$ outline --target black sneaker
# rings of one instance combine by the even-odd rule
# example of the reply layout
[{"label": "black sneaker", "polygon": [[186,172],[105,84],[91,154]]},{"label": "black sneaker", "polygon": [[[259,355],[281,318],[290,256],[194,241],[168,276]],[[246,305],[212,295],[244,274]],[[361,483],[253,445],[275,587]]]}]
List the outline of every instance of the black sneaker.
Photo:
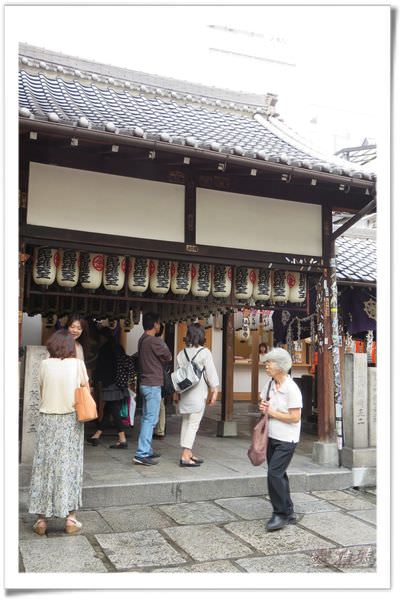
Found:
[{"label": "black sneaker", "polygon": [[145,457],[141,458],[137,457],[134,457],[132,461],[135,464],[146,466],[158,465],[158,461],[156,461],[149,457]]}]

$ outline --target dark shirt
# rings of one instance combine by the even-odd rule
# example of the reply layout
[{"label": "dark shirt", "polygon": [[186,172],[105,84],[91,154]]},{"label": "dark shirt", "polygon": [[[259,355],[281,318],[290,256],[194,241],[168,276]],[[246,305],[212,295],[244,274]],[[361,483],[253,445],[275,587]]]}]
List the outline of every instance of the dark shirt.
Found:
[{"label": "dark shirt", "polygon": [[172,358],[171,352],[165,342],[159,337],[152,336],[144,333],[138,341],[139,367],[140,375],[140,384],[150,386],[163,386],[163,364],[170,362]]},{"label": "dark shirt", "polygon": [[107,387],[115,383],[116,383],[117,363],[117,355],[124,352],[122,347],[118,345],[114,345],[109,342],[107,342],[100,348],[96,363],[96,367],[94,375],[94,380],[95,384],[101,382],[103,387]]}]

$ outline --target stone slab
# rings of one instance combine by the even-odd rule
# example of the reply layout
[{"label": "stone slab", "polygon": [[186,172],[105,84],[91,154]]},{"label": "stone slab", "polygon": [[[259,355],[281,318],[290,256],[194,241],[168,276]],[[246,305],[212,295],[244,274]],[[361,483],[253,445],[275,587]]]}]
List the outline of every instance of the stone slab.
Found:
[{"label": "stone slab", "polygon": [[243,478],[234,477],[227,479],[211,479],[202,481],[196,480],[189,482],[182,482],[178,484],[178,493],[177,498],[179,501],[190,502],[200,500],[212,500],[220,498],[233,497],[237,495],[244,496],[248,495],[252,496],[266,493],[266,477],[251,478],[241,477]]},{"label": "stone slab", "polygon": [[[85,511],[80,511],[76,514],[81,523],[82,521],[82,532],[84,535],[98,533],[105,533],[112,532],[111,528],[108,524],[97,511],[92,511],[89,510]],[[48,537],[61,536],[59,535],[68,536],[69,534],[64,533],[65,519],[49,519],[47,533]]]},{"label": "stone slab", "polygon": [[201,561],[243,557],[252,553],[251,549],[222,529],[214,525],[204,525],[184,526],[169,528],[163,530],[173,541],[177,545],[185,551],[193,560]]},{"label": "stone slab", "polygon": [[364,487],[369,486],[376,485],[376,478],[377,472],[376,468],[370,467],[354,467],[352,470],[352,485],[356,487]]},{"label": "stone slab", "polygon": [[320,538],[316,535],[310,532],[305,531],[297,525],[289,525],[280,530],[268,533],[267,534],[265,528],[266,520],[254,520],[256,521],[236,522],[225,525],[224,528],[239,537],[260,552],[266,555],[274,555],[289,552],[293,552],[332,547],[334,544]]},{"label": "stone slab", "polygon": [[371,501],[367,498],[362,498],[358,495],[340,490],[331,490],[329,491],[315,491],[312,493],[316,498],[327,501],[346,510],[370,509],[374,507],[375,503],[373,497]]},{"label": "stone slab", "polygon": [[44,535],[42,539],[32,540],[22,540],[20,543],[20,550],[24,566],[26,572],[40,572],[44,573],[51,572],[62,572],[66,573],[81,572],[108,572],[100,559],[96,557],[95,552],[86,537],[81,536],[68,537],[48,538]]},{"label": "stone slab", "polygon": [[327,443],[318,441],[313,444],[312,453],[312,460],[318,464],[325,465],[335,466],[335,467],[339,465],[339,453],[338,448],[336,443]]},{"label": "stone slab", "polygon": [[241,518],[247,520],[253,520],[262,518],[267,519],[272,515],[272,510],[270,501],[260,497],[240,497],[236,498],[231,498],[216,500],[216,503],[230,511]]},{"label": "stone slab", "polygon": [[185,525],[194,524],[211,523],[228,522],[233,520],[233,515],[229,512],[223,509],[211,502],[197,502],[193,503],[181,503],[174,505],[164,505],[160,507],[160,511],[164,512],[168,516],[177,523]]},{"label": "stone slab", "polygon": [[175,565],[187,562],[164,538],[158,531],[154,530],[141,531],[124,533],[100,534],[95,536],[103,551],[118,571],[124,571],[147,567],[169,565]]},{"label": "stone slab", "polygon": [[327,512],[329,513],[311,514],[304,515],[302,522],[303,527],[332,541],[343,546],[349,546],[357,544],[372,544],[376,543],[376,532],[375,528],[358,520],[347,514],[340,512]]},{"label": "stone slab", "polygon": [[228,572],[240,572],[240,569],[233,564],[229,561],[223,560],[218,561],[214,561],[197,564],[183,566],[181,567],[175,567],[167,569],[155,569],[154,572],[200,572],[211,573],[215,572],[219,573]]},{"label": "stone slab", "polygon": [[370,509],[368,510],[361,510],[351,511],[350,514],[363,520],[376,525],[377,520],[377,516],[376,509]]},{"label": "stone slab", "polygon": [[376,547],[373,545],[367,545],[355,546],[356,545],[345,548],[325,549],[310,553],[311,559],[315,564],[326,565],[344,571],[347,569],[364,568],[375,567],[376,563]]},{"label": "stone slab", "polygon": [[323,490],[338,489],[340,490],[349,488],[353,486],[353,478],[352,471],[348,469],[339,470],[334,472],[318,473],[308,473],[306,480],[306,491]]},{"label": "stone slab", "polygon": [[368,447],[368,413],[367,356],[365,353],[346,353],[344,365],[344,408],[343,412],[344,430],[344,445],[351,448],[364,448]]},{"label": "stone slab", "polygon": [[217,436],[220,437],[234,437],[238,436],[238,423],[235,421],[219,421],[217,424]]},{"label": "stone slab", "polygon": [[135,504],[145,504],[149,505],[161,503],[170,503],[176,501],[176,486],[174,482],[152,483],[150,486],[147,482],[130,485],[120,485],[120,484],[83,487],[83,508],[93,508],[113,506],[125,506]]},{"label": "stone slab", "polygon": [[39,383],[39,370],[41,362],[49,356],[46,346],[35,346],[26,346],[25,359],[24,391],[23,400],[22,430],[21,449],[21,462],[27,464],[32,464],[36,443],[37,426],[39,415],[39,402],[40,398]]},{"label": "stone slab", "polygon": [[356,449],[345,447],[341,450],[342,465],[347,468],[362,467],[376,467],[376,448],[358,448]]},{"label": "stone slab", "polygon": [[316,564],[308,554],[296,553],[292,554],[284,554],[280,556],[274,556],[250,558],[236,560],[235,563],[239,565],[248,572],[279,572],[284,573],[295,572],[299,573],[328,572],[333,572],[327,565],[320,564]]},{"label": "stone slab", "polygon": [[376,446],[376,423],[377,401],[376,374],[376,367],[368,367],[368,416],[369,414],[368,423],[368,445],[374,447]]},{"label": "stone slab", "polygon": [[321,500],[316,502],[312,502],[308,501],[304,502],[294,502],[294,511],[298,514],[305,514],[323,512],[327,512],[338,511],[341,509],[328,502]]},{"label": "stone slab", "polygon": [[130,532],[151,529],[159,529],[173,525],[173,522],[167,517],[151,507],[139,505],[127,508],[117,508],[99,509],[99,513],[108,524],[111,531],[117,532],[115,533],[130,531]]}]

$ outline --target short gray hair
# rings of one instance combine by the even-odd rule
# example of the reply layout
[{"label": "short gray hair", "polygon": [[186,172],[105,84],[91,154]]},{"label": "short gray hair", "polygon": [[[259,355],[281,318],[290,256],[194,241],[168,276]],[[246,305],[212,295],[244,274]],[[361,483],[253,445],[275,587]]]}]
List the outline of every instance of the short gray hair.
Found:
[{"label": "short gray hair", "polygon": [[286,373],[288,373],[292,366],[292,360],[290,355],[285,349],[281,348],[273,348],[266,356],[266,361],[273,362],[278,366],[276,367]]}]

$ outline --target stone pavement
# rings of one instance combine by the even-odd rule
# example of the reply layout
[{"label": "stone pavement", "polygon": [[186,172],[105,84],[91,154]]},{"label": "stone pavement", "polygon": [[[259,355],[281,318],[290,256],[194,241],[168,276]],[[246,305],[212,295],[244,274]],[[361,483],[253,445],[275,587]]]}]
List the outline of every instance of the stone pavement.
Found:
[{"label": "stone pavement", "polygon": [[[110,506],[151,505],[178,502],[206,501],[232,497],[260,495],[266,493],[266,464],[259,467],[252,466],[247,456],[247,450],[250,444],[250,432],[256,418],[251,405],[242,402],[236,403],[235,412],[238,428],[238,437],[226,438],[216,437],[219,407],[208,407],[195,442],[194,453],[206,460],[200,468],[179,468],[180,446],[179,435],[181,419],[178,415],[169,415],[167,421],[167,435],[163,441],[154,440],[154,450],[163,454],[158,465],[151,467],[136,466],[132,464],[139,427],[139,418],[135,418],[135,427],[128,432],[129,449],[125,450],[112,450],[107,447],[116,440],[116,435],[107,430],[97,448],[85,443],[84,463],[83,508],[93,509]],[[352,471],[344,468],[322,466],[312,462],[312,445],[315,438],[308,434],[303,434],[288,471],[292,492],[308,492],[316,490],[340,490],[352,487]],[[20,468],[20,508],[26,510],[31,466],[22,464]],[[86,424],[87,435],[94,429],[94,425]]]},{"label": "stone pavement", "polygon": [[64,520],[50,519],[46,536],[40,537],[31,531],[35,517],[22,511],[20,522],[20,572],[78,572],[91,573],[144,572],[358,572],[375,572],[376,556],[376,502],[375,489],[294,492],[292,496],[299,519],[297,523],[271,533],[265,533],[265,524],[271,513],[271,506],[266,495],[221,498],[214,500],[165,504],[135,505],[82,510],[78,513],[84,527],[80,535],[70,536],[63,532]]}]

